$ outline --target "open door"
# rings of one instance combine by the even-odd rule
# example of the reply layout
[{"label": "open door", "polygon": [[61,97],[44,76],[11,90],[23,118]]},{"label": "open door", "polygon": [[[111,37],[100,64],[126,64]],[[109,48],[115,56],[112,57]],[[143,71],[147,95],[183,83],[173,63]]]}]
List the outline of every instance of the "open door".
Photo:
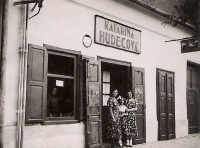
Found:
[{"label": "open door", "polygon": [[99,61],[91,59],[87,59],[89,60],[86,60],[86,108],[87,112],[86,117],[86,147],[89,148],[100,148],[102,145],[102,131],[101,114],[101,110],[100,91],[100,79],[100,68]]},{"label": "open door", "polygon": [[139,107],[136,113],[136,119],[138,132],[138,136],[134,141],[135,144],[144,143],[146,143],[146,118],[145,114],[146,110],[145,97],[145,85],[144,76],[145,72],[143,68],[140,68],[132,67],[132,89],[135,94],[135,97],[138,102]]}]

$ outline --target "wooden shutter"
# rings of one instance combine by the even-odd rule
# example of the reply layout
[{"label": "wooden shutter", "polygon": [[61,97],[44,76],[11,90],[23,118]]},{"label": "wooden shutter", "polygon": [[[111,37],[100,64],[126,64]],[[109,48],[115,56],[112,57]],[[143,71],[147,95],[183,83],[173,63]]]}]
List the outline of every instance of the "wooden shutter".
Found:
[{"label": "wooden shutter", "polygon": [[83,62],[84,60],[82,59],[82,55],[78,55],[77,70],[78,75],[77,80],[78,84],[76,85],[78,86],[77,89],[78,87],[77,93],[79,97],[78,104],[79,111],[78,112],[79,117],[79,121],[83,121],[85,118],[85,105],[84,90],[84,86],[83,86],[85,83],[85,69],[86,65],[85,67],[85,62]]},{"label": "wooden shutter", "polygon": [[27,87],[27,91],[26,110],[26,122],[41,122],[43,121],[46,114],[45,115],[46,95],[46,91],[45,87],[46,81],[46,69],[45,58],[46,50],[42,47],[31,45],[29,45],[28,62],[28,68]]},{"label": "wooden shutter", "polygon": [[145,70],[142,68],[132,67],[132,89],[135,94],[135,97],[138,102],[139,106],[137,111],[136,114],[137,126],[138,132],[138,136],[134,142],[134,143],[138,144],[139,143],[145,143],[146,141],[146,119],[145,114],[146,110],[145,97],[145,78],[144,80]]},{"label": "wooden shutter", "polygon": [[100,92],[100,86],[101,82],[100,73],[100,66],[99,61],[93,60],[94,59],[90,59],[86,61],[86,105],[87,109],[86,124],[86,147],[89,148],[100,148],[102,144],[102,133],[101,114],[101,109]]}]

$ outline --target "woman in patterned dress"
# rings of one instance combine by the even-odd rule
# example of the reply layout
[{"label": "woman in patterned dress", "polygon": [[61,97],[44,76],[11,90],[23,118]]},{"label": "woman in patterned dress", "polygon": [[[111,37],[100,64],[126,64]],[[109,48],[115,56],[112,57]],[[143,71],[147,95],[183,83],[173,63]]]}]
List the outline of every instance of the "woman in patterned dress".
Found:
[{"label": "woman in patterned dress", "polygon": [[[124,104],[125,100],[125,98],[121,97],[120,96],[118,100],[119,104],[119,113],[121,125],[121,131],[123,132],[126,126],[126,124],[128,113],[125,113],[125,112],[127,108]],[[120,144],[118,145],[122,147],[122,137],[121,136],[118,143]]]},{"label": "woman in patterned dress", "polygon": [[116,89],[115,88],[112,92],[112,96],[108,98],[107,104],[109,108],[108,122],[108,126],[107,137],[110,138],[112,143],[111,142],[111,147],[114,148],[115,140],[119,140],[121,137],[121,125],[120,121],[119,110],[118,106],[119,106],[118,102],[116,98],[118,94],[118,90]]},{"label": "woman in patterned dress", "polygon": [[129,147],[132,147],[132,139],[135,138],[133,137],[138,135],[138,134],[136,122],[136,117],[135,112],[136,112],[138,107],[138,103],[135,99],[133,95],[132,91],[128,91],[127,93],[128,99],[126,101],[126,108],[127,106],[126,112],[128,112],[128,114],[127,119],[125,127],[125,132],[127,139],[127,144],[125,144]]}]

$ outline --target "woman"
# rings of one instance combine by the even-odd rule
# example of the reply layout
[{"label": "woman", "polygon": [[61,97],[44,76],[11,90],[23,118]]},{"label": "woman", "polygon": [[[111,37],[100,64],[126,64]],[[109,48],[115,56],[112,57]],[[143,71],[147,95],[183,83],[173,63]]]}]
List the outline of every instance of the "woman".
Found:
[{"label": "woman", "polygon": [[126,101],[126,107],[127,107],[126,111],[128,114],[126,121],[125,130],[126,137],[127,142],[126,146],[131,147],[132,145],[132,139],[135,138],[133,137],[138,135],[138,134],[136,122],[136,117],[135,112],[136,112],[138,108],[138,104],[133,95],[132,91],[128,91],[127,93],[128,99]]},{"label": "woman", "polygon": [[47,116],[50,117],[58,117],[60,116],[59,105],[59,101],[57,97],[57,88],[55,87],[54,86],[51,90],[50,94],[47,99]]},{"label": "woman", "polygon": [[121,139],[121,125],[120,121],[119,110],[118,106],[119,106],[118,102],[116,98],[118,94],[118,90],[116,89],[115,88],[112,92],[112,96],[108,98],[107,104],[109,108],[108,123],[108,128],[107,135],[109,139],[110,137],[112,144],[111,142],[111,147],[114,148],[114,144],[115,144],[114,142],[117,138],[117,140]]},{"label": "woman", "polygon": [[[127,108],[124,104],[125,101],[124,98],[121,97],[118,99],[119,105],[118,109],[119,107],[119,113],[121,125],[121,131],[125,131],[124,130],[126,126],[126,124],[128,113],[125,113],[127,109]],[[122,146],[122,137],[120,137],[119,141],[119,145]]]}]

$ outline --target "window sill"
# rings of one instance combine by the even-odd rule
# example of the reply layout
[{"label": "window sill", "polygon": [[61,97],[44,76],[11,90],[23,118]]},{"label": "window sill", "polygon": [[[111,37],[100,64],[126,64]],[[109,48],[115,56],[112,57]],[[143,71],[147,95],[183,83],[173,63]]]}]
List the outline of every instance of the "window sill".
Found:
[{"label": "window sill", "polygon": [[45,121],[44,120],[43,125],[52,125],[65,124],[70,124],[79,123],[78,120],[48,120],[50,121]]}]

